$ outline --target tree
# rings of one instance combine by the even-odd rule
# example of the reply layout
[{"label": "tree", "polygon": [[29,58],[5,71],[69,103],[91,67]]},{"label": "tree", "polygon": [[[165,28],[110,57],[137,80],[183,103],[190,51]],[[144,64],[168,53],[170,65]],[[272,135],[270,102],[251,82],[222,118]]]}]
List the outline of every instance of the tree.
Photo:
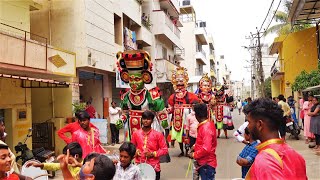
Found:
[{"label": "tree", "polygon": [[265,97],[272,97],[271,90],[271,77],[268,77],[264,82],[265,93]]},{"label": "tree", "polygon": [[307,21],[301,21],[299,22],[301,23],[292,25],[289,21],[288,23],[289,12],[291,8],[292,4],[290,1],[286,0],[284,3],[284,11],[279,11],[281,10],[276,11],[275,17],[274,18],[277,23],[278,24],[274,25],[266,30],[264,34],[265,35],[272,33],[276,33],[278,36],[281,35],[285,35],[290,33],[299,31],[312,27],[312,25]]},{"label": "tree", "polygon": [[292,89],[295,91],[300,91],[309,87],[315,86],[320,84],[320,70],[318,67],[318,70],[314,70],[309,73],[305,72],[307,71],[302,71],[295,79],[294,83],[292,85]]}]

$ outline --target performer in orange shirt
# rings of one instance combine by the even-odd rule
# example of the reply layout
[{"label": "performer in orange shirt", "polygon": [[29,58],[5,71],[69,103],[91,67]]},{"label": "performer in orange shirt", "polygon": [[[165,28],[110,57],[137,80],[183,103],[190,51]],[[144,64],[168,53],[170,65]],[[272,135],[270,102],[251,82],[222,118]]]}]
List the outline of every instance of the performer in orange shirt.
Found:
[{"label": "performer in orange shirt", "polygon": [[247,116],[249,122],[248,127],[250,133],[255,139],[259,139],[262,143],[255,148],[259,151],[252,166],[247,174],[246,179],[261,179],[265,180],[284,179],[307,179],[306,172],[306,164],[304,158],[287,144],[279,136],[279,129],[283,115],[283,111],[277,104],[273,102],[269,99],[264,98],[260,98],[256,100],[244,107],[244,112]]}]

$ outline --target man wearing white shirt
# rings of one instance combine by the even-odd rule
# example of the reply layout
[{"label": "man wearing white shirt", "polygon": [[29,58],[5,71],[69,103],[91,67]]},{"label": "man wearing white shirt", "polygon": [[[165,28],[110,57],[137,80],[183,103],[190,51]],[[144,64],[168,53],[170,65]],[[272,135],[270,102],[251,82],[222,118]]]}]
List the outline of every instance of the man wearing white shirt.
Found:
[{"label": "man wearing white shirt", "polygon": [[109,107],[110,126],[111,132],[112,146],[116,145],[115,144],[115,143],[120,144],[119,141],[119,131],[116,127],[116,123],[119,118],[121,112],[121,108],[120,107],[116,107],[116,102],[112,101],[111,103],[111,107]]}]

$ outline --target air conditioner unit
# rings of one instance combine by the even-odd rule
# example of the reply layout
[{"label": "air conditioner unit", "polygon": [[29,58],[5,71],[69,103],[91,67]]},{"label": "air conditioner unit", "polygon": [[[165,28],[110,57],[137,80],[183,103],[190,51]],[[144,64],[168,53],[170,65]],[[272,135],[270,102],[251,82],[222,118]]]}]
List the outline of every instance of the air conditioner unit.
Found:
[{"label": "air conditioner unit", "polygon": [[182,3],[183,6],[187,6],[192,4],[191,3],[190,0],[184,0]]}]

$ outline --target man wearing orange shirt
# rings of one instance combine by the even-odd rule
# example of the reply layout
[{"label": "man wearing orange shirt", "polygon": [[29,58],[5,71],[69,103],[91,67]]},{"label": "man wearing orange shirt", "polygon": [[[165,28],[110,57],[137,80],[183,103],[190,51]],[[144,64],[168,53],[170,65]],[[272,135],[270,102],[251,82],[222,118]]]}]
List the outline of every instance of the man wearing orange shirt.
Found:
[{"label": "man wearing orange shirt", "polygon": [[245,107],[243,111],[247,116],[249,122],[248,127],[250,133],[255,139],[259,139],[262,143],[260,145],[256,146],[258,153],[252,166],[247,174],[246,179],[261,179],[265,180],[284,179],[307,179],[306,172],[306,166],[305,161],[301,155],[284,142],[284,140],[279,138],[279,128],[283,119],[283,110],[277,104],[273,102],[269,99],[263,98],[259,98],[251,103]]}]

